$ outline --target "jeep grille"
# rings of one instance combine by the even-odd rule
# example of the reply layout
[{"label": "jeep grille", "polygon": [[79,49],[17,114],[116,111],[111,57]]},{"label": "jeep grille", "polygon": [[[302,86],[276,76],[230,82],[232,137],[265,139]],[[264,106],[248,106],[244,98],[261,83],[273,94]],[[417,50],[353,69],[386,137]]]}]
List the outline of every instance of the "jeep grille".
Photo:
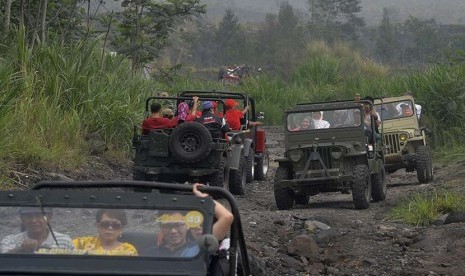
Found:
[{"label": "jeep grille", "polygon": [[385,154],[393,154],[397,153],[401,151],[399,135],[397,134],[386,134],[385,136],[384,134],[385,142],[385,143],[388,147],[385,148]]},{"label": "jeep grille", "polygon": [[[321,157],[327,169],[332,168],[331,151],[331,147],[318,147],[317,151]],[[311,162],[308,170],[318,170],[323,169],[321,166],[320,162],[317,160],[311,161]],[[305,155],[305,161],[306,159],[307,161],[310,156],[311,152],[313,152],[313,148],[310,148],[306,150]]]}]

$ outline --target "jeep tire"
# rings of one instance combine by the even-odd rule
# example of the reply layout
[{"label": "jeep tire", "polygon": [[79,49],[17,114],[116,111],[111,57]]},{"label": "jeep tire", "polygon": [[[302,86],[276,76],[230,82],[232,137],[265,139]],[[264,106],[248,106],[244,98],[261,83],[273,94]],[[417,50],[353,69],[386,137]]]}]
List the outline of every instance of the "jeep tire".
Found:
[{"label": "jeep tire", "polygon": [[378,159],[377,161],[378,165],[378,171],[374,174],[371,175],[371,179],[372,183],[371,184],[371,195],[373,199],[374,202],[382,201],[386,199],[387,188],[385,180],[386,178],[386,173],[383,161]]},{"label": "jeep tire", "polygon": [[294,195],[293,191],[289,188],[280,186],[279,183],[282,180],[286,180],[290,179],[290,172],[288,167],[279,166],[276,171],[274,179],[274,193],[276,205],[278,209],[283,210],[291,209],[294,204]]},{"label": "jeep tire", "polygon": [[310,195],[305,193],[302,193],[298,192],[300,193],[295,193],[295,203],[298,204],[303,205],[307,205],[309,203]]},{"label": "jeep tire", "polygon": [[254,161],[254,151],[252,146],[250,146],[248,151],[248,155],[245,157],[246,181],[248,183],[252,182],[254,179],[255,170]]},{"label": "jeep tire", "polygon": [[216,187],[220,187],[224,188],[225,184],[225,161],[226,163],[225,159],[226,159],[223,155],[220,160],[220,165],[217,171],[209,176],[209,185],[212,186]]},{"label": "jeep tire", "polygon": [[366,209],[370,206],[371,192],[371,178],[368,166],[366,165],[356,165],[353,171],[352,192],[353,201],[356,209]]},{"label": "jeep tire", "polygon": [[213,143],[211,134],[205,126],[197,122],[186,122],[177,126],[172,132],[169,139],[169,145],[171,154],[178,160],[185,163],[193,163],[201,160],[207,157],[213,148]]},{"label": "jeep tire", "polygon": [[242,153],[240,158],[238,170],[230,170],[229,189],[232,194],[237,195],[243,195],[245,194],[246,174],[246,162],[245,158]]},{"label": "jeep tire", "polygon": [[433,170],[432,165],[432,158],[429,151],[427,147],[423,145],[418,145],[416,148],[416,168],[418,181],[421,183],[427,183],[431,181],[433,172],[431,171]]},{"label": "jeep tire", "polygon": [[257,161],[256,165],[255,166],[255,179],[261,181],[265,180],[266,178],[269,167],[269,154],[267,150],[265,148],[265,150],[261,155]]}]

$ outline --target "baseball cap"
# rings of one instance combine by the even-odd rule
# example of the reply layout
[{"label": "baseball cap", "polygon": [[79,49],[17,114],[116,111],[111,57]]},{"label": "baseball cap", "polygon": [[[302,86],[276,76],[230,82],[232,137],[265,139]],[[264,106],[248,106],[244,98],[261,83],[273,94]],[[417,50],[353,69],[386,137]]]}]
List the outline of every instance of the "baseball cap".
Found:
[{"label": "baseball cap", "polygon": [[204,102],[203,103],[203,107],[204,111],[205,109],[209,109],[213,107],[213,105],[211,101],[206,101]]},{"label": "baseball cap", "polygon": [[[20,214],[41,214],[42,212],[41,208],[39,207],[22,207],[19,211]],[[44,207],[43,209],[44,213],[48,214],[52,213],[52,208],[48,207]]]},{"label": "baseball cap", "polygon": [[227,99],[225,102],[226,107],[233,107],[238,105],[238,103],[232,99]]},{"label": "baseball cap", "polygon": [[162,223],[162,224],[171,223],[185,223],[186,220],[184,215],[178,213],[174,213],[172,214],[164,214],[157,218],[156,221]]}]

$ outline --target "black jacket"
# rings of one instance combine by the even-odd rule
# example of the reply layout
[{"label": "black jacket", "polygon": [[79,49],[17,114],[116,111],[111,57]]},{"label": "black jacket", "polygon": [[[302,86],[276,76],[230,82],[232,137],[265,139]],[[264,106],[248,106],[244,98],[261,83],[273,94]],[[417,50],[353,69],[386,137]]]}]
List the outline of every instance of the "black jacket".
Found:
[{"label": "black jacket", "polygon": [[229,126],[226,122],[224,118],[222,118],[215,114],[210,110],[203,112],[202,116],[196,119],[196,121],[202,124],[209,130],[211,134],[213,139],[218,138],[224,138],[224,134],[227,132],[231,131],[230,127]]}]

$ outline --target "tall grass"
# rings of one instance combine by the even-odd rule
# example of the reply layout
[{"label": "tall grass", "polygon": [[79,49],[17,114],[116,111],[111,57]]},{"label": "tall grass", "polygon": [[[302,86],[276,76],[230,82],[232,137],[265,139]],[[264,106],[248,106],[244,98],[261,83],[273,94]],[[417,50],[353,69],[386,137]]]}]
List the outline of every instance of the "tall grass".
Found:
[{"label": "tall grass", "polygon": [[404,201],[392,209],[390,214],[390,218],[396,220],[401,220],[406,223],[418,226],[428,226],[441,215],[456,211],[465,211],[465,195],[453,193],[446,191],[438,191],[436,190],[432,192],[417,193]]}]

